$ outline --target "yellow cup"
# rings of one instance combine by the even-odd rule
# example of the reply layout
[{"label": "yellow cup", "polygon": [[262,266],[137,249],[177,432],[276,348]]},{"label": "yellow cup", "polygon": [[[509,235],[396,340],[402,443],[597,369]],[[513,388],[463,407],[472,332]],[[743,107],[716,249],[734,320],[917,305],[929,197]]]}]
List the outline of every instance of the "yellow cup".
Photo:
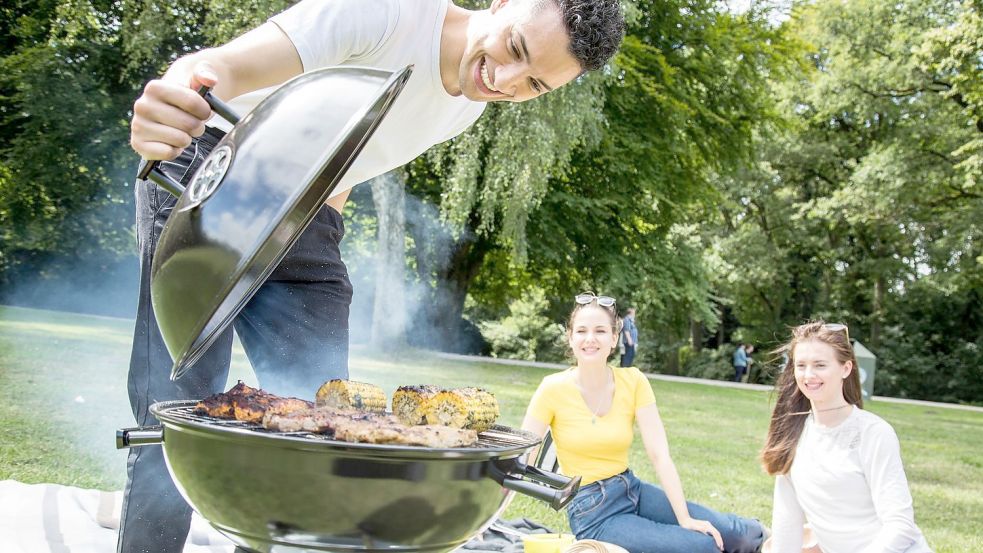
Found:
[{"label": "yellow cup", "polygon": [[561,553],[574,543],[574,536],[570,534],[528,534],[523,536],[523,544],[525,553]]}]

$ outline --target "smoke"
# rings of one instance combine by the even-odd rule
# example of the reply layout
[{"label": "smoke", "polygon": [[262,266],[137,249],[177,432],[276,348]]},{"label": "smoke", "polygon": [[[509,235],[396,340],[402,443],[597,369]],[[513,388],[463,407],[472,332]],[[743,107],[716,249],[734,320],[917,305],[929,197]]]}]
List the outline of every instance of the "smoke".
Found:
[{"label": "smoke", "polygon": [[[139,269],[133,225],[133,203],[130,176],[119,173],[114,180],[123,190],[124,202],[108,201],[86,212],[68,214],[67,227],[76,229],[70,244],[62,244],[60,253],[14,251],[16,264],[7,265],[0,289],[0,304],[48,311],[9,308],[3,311],[5,357],[2,377],[14,392],[13,423],[52,431],[52,437],[36,436],[52,465],[41,470],[42,474],[52,474],[64,484],[81,484],[121,487],[125,477],[125,452],[117,451],[114,444],[115,429],[132,425],[133,417],[128,403],[126,376],[139,281]],[[79,317],[58,312],[101,316],[97,319]],[[19,413],[32,413],[27,420],[18,419]],[[45,441],[67,446],[45,447]]]},{"label": "smoke", "polygon": [[377,287],[388,289],[402,287],[404,292],[402,301],[384,306],[388,316],[406,321],[406,340],[409,345],[422,348],[461,352],[481,352],[482,340],[476,327],[466,321],[441,322],[439,314],[459,311],[458,299],[437,276],[448,267],[455,245],[474,238],[464,230],[452,228],[442,220],[437,207],[408,193],[404,195],[405,235],[406,248],[405,265],[402,271],[382,270],[378,253],[378,219],[370,185],[364,184],[355,188],[346,207],[346,237],[342,244],[343,255],[355,290],[350,317],[351,338],[352,344],[369,344],[372,337],[372,319]]},{"label": "smoke", "polygon": [[[9,270],[5,276],[6,283],[0,291],[0,303],[19,306],[96,315],[132,318],[135,312],[139,277],[139,265],[136,253],[135,238],[130,234],[132,251],[120,253],[80,244],[68,253],[35,255]],[[124,210],[118,205],[106,205],[83,216],[88,219],[120,218],[122,211],[127,219],[118,226],[127,230],[133,227],[132,201]],[[79,236],[77,240],[92,240],[92,236]]]}]

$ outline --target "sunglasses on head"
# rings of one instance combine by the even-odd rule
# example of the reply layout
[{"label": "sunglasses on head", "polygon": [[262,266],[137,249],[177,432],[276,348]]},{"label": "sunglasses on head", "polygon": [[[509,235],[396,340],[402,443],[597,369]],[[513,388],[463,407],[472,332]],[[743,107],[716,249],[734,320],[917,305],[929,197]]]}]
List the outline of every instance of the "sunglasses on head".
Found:
[{"label": "sunglasses on head", "polygon": [[848,343],[850,340],[849,335],[849,331],[847,325],[840,323],[828,323],[821,326],[825,331],[836,332],[843,332],[846,336]]},{"label": "sunglasses on head", "polygon": [[595,301],[597,302],[599,306],[606,307],[611,307],[615,305],[615,299],[609,296],[598,296],[591,292],[586,292],[577,295],[575,298],[576,303],[580,305],[587,305]]}]

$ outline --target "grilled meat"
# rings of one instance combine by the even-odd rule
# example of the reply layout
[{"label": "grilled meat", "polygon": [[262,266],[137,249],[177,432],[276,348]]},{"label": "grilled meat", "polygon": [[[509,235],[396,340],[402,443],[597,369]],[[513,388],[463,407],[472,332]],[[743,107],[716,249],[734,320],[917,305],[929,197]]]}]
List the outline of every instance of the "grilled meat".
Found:
[{"label": "grilled meat", "polygon": [[335,423],[334,439],[351,442],[409,445],[439,448],[464,447],[472,445],[477,442],[477,433],[473,430],[461,429],[438,425],[422,425],[408,426],[401,423],[396,417],[386,416],[384,420],[356,417],[344,417]]},{"label": "grilled meat", "polygon": [[339,416],[348,413],[356,413],[352,411],[344,411],[327,408],[314,407],[308,409],[285,413],[270,412],[265,415],[261,423],[264,428],[281,432],[306,432],[326,434],[330,435],[334,433],[335,422]]},{"label": "grilled meat", "polygon": [[327,407],[341,409],[355,409],[371,411],[386,412],[386,396],[384,391],[377,385],[347,380],[335,379],[324,383],[316,393],[315,402],[318,407]]},{"label": "grilled meat", "polygon": [[296,398],[286,398],[275,395],[260,389],[251,388],[241,381],[227,392],[213,395],[199,402],[194,412],[218,418],[232,419],[250,422],[260,422],[267,412],[284,413],[311,408],[313,403]]},{"label": "grilled meat", "polygon": [[235,416],[236,420],[259,423],[267,413],[284,414],[301,410],[312,408],[314,403],[296,398],[286,398],[269,395],[264,396],[257,396],[233,398]]},{"label": "grilled meat", "polygon": [[234,419],[235,415],[231,397],[226,393],[219,393],[208,397],[198,402],[195,408],[195,413],[201,415],[205,415],[216,418],[230,419]]},{"label": "grilled meat", "polygon": [[[385,396],[379,388],[367,384],[337,380],[324,384],[318,392],[318,404],[296,398],[285,398],[239,383],[227,392],[216,394],[199,402],[194,410],[198,414],[262,424],[265,428],[282,432],[307,432],[333,435],[336,440],[353,442],[423,446],[436,448],[467,447],[477,442],[477,428],[486,429],[498,414],[497,403],[490,393],[473,388],[446,391],[432,386],[401,387],[394,396],[394,407],[407,414],[401,417],[385,414]],[[417,423],[437,419],[449,421],[450,425]],[[409,418],[418,424],[408,425],[404,418]],[[328,403],[339,404],[344,408],[323,405]],[[470,424],[476,428],[452,427]],[[442,395],[448,398],[438,401]]]},{"label": "grilled meat", "polygon": [[477,442],[477,433],[471,430],[432,425],[424,426],[408,426],[399,421],[397,417],[380,413],[356,410],[340,410],[321,407],[286,414],[268,413],[263,419],[263,426],[269,429],[284,432],[308,432],[328,434],[341,441],[382,444],[412,445],[438,448],[461,447],[470,446]]},{"label": "grilled meat", "polygon": [[236,385],[226,392],[215,394],[198,402],[195,409],[196,414],[206,415],[218,418],[233,419],[235,418],[233,398],[238,397],[246,397],[262,393],[266,393],[261,390],[250,387],[240,380]]}]

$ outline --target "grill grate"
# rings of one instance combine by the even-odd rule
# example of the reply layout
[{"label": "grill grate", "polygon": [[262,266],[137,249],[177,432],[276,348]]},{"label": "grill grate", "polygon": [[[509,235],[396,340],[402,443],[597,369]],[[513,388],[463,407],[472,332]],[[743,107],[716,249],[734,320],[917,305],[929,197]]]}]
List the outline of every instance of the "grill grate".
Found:
[{"label": "grill grate", "polygon": [[[229,419],[223,419],[195,413],[195,403],[172,406],[161,409],[161,414],[165,414],[169,417],[183,421],[217,427],[240,429],[261,434],[290,437],[343,444],[348,443],[335,440],[331,435],[314,433],[304,431],[298,432],[285,432],[267,429],[258,424],[249,422]],[[474,444],[462,449],[483,449],[494,450],[533,447],[538,441],[532,435],[522,431],[499,425],[495,426],[479,434],[478,441]]]}]

